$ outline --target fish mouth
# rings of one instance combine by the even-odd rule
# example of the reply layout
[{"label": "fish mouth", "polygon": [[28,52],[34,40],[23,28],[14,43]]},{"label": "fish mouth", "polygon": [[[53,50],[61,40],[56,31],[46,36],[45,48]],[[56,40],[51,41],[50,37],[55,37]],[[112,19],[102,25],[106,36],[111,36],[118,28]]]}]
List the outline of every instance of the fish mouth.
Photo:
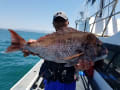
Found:
[{"label": "fish mouth", "polygon": [[106,54],[95,58],[94,61],[94,62],[104,59],[109,55]]}]

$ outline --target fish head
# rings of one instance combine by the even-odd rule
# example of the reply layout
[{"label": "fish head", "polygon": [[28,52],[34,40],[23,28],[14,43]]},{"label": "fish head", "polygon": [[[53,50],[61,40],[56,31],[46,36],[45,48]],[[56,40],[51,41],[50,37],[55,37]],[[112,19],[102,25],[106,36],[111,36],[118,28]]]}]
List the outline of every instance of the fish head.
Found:
[{"label": "fish head", "polygon": [[99,40],[94,34],[90,33],[89,32],[86,36],[84,46],[84,51],[86,55],[87,56],[94,61],[96,61],[104,59],[107,57],[108,51],[103,45],[102,41]]}]

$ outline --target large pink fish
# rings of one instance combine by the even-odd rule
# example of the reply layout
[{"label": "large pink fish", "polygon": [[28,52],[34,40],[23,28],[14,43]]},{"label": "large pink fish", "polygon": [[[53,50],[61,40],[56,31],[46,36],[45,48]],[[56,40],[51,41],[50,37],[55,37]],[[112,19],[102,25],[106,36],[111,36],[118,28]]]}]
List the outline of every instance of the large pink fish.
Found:
[{"label": "large pink fish", "polygon": [[78,31],[73,29],[74,28],[66,28],[66,29],[62,31],[58,31],[51,34],[49,34],[43,37],[41,37],[36,41],[38,42],[28,43],[21,37],[15,32],[13,30],[9,29],[9,30],[11,34],[11,40],[12,38],[11,46],[8,47],[6,51],[7,52],[11,52],[19,50],[24,51],[22,50],[26,50],[44,59],[45,60],[52,61],[58,63],[67,63],[66,66],[71,66],[77,63],[79,59],[84,60],[89,60],[96,61],[105,58],[107,54],[106,50],[103,46],[101,41],[93,34],[91,33]]}]

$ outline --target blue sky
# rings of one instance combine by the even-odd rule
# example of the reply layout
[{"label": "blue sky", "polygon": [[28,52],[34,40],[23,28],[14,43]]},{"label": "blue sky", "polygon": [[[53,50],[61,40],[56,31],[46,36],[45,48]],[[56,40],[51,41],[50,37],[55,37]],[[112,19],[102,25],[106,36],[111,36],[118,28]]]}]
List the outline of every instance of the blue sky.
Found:
[{"label": "blue sky", "polygon": [[58,11],[64,11],[67,15],[69,19],[71,28],[72,27],[75,27],[75,21],[79,16],[79,12],[83,10],[84,10],[84,8],[85,0],[1,0],[0,3],[0,28],[6,28],[26,30],[31,30],[43,32],[49,32],[54,31],[54,29],[52,25],[52,18],[54,13]]},{"label": "blue sky", "polygon": [[52,20],[53,14],[57,11],[64,11],[67,15],[69,19],[70,23],[70,26],[75,27],[75,26],[74,22],[77,17],[77,16],[79,12],[82,8],[81,6],[83,6],[84,0],[1,0],[0,3],[0,28],[9,28],[16,29],[33,30],[39,30],[45,32],[45,30],[53,31]]}]

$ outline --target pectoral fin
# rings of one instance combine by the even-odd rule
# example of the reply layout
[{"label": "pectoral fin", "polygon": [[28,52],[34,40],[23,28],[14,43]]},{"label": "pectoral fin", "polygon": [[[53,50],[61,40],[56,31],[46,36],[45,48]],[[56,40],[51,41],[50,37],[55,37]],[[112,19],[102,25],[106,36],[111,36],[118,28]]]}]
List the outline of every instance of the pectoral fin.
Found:
[{"label": "pectoral fin", "polygon": [[72,56],[65,57],[64,60],[70,60],[77,57],[84,55],[84,53],[82,52],[77,54],[76,54]]}]

